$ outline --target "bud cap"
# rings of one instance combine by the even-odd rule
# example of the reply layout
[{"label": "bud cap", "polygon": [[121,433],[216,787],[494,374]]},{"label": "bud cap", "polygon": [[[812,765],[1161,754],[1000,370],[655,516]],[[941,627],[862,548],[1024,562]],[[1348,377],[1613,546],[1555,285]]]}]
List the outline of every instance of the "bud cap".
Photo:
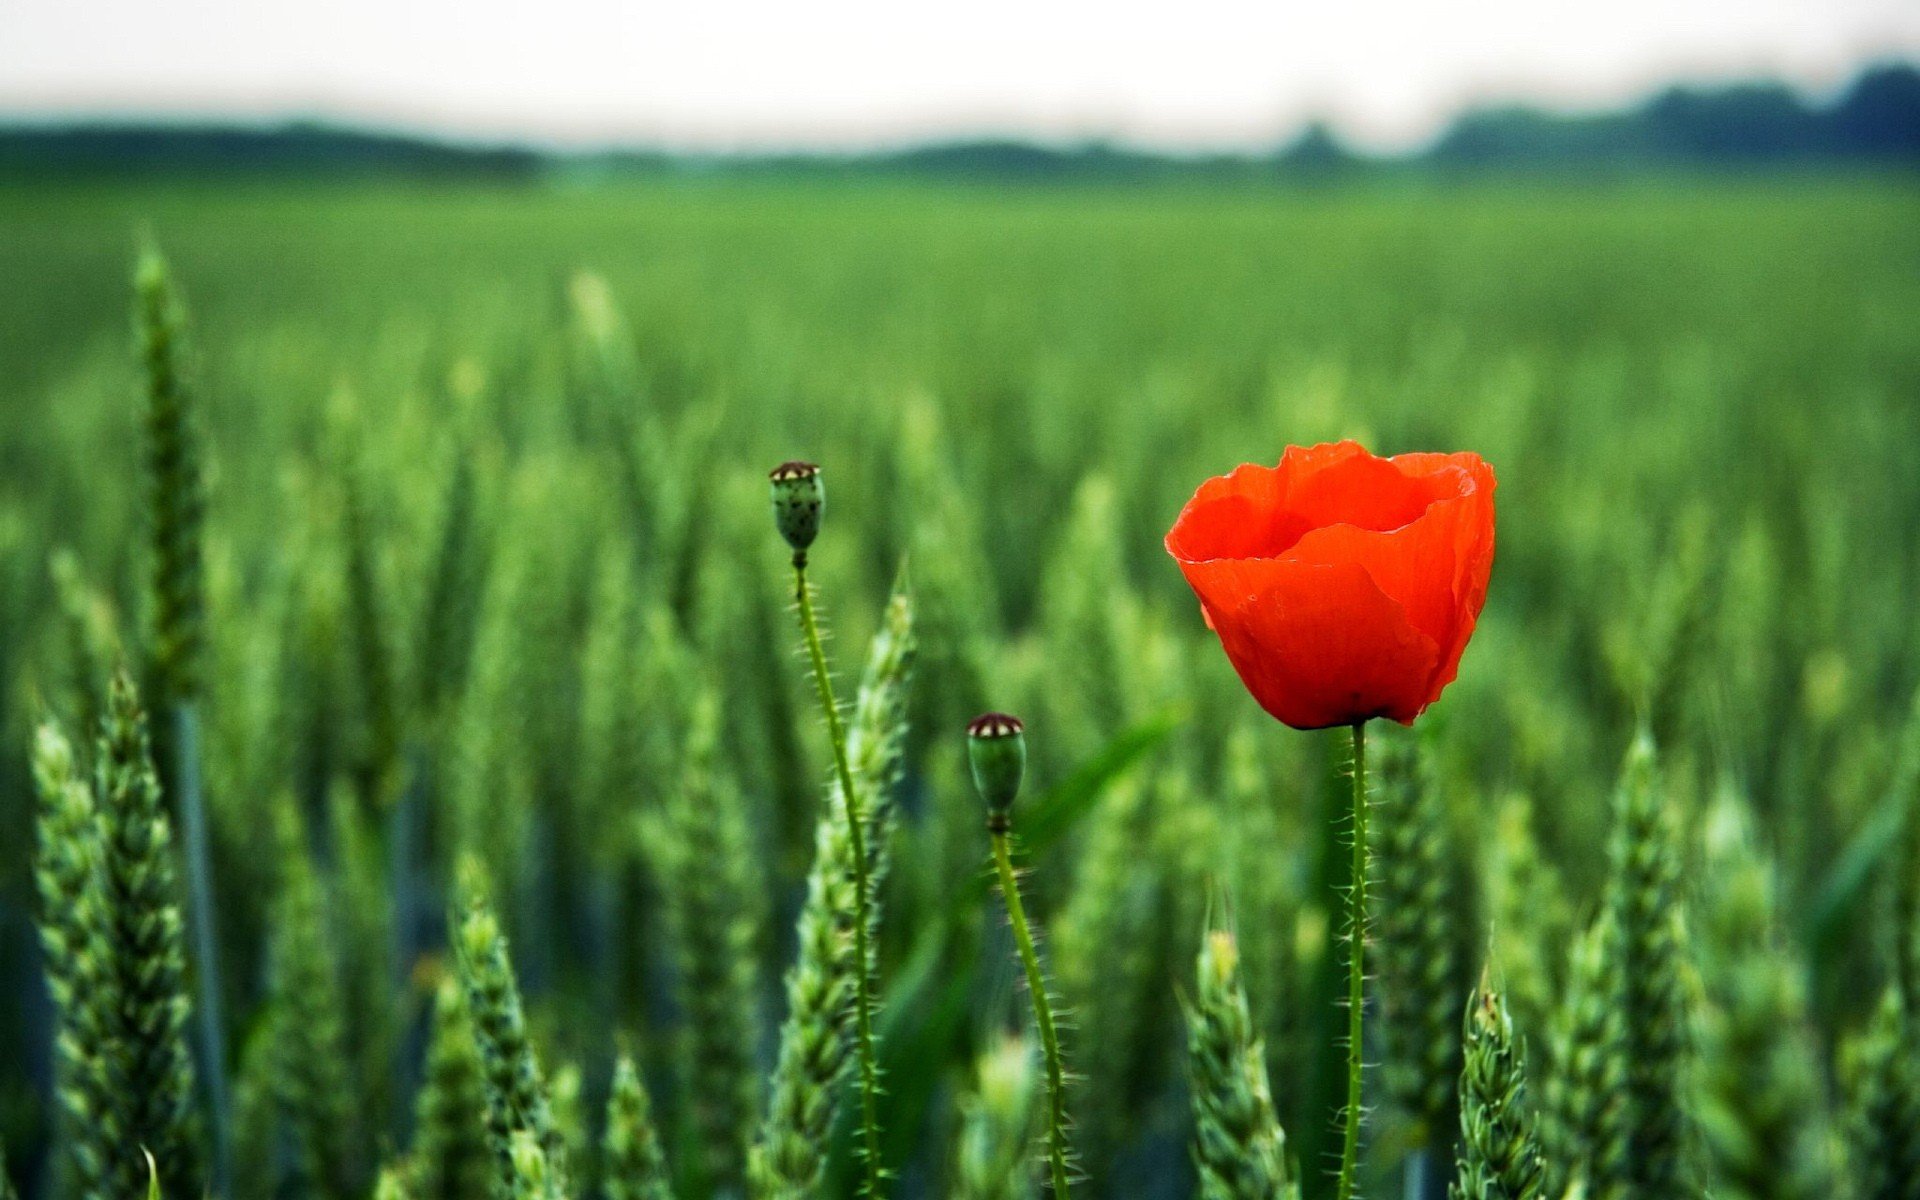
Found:
[{"label": "bud cap", "polygon": [[1020,790],[1026,758],[1023,723],[1017,718],[1003,713],[990,712],[974,719],[967,727],[970,764],[976,787],[992,813],[1004,814],[1010,809]]},{"label": "bud cap", "polygon": [[816,464],[796,460],[780,464],[770,472],[771,497],[776,527],[795,551],[806,550],[818,534],[824,503],[824,491],[819,468]]}]

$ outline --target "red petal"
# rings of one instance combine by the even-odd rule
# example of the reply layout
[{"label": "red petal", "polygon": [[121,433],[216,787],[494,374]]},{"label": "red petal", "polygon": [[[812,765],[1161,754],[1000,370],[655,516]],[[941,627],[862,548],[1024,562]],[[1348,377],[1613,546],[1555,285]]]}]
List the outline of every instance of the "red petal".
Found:
[{"label": "red petal", "polygon": [[1203,483],[1183,510],[1166,539],[1167,550],[1177,558],[1189,560],[1272,557],[1291,545],[1308,527],[1284,511],[1283,501],[1285,478],[1281,469],[1245,463],[1226,476],[1212,478]]},{"label": "red petal", "polygon": [[1387,597],[1359,565],[1327,565],[1272,559],[1186,562],[1182,570],[1210,613],[1225,650],[1244,683],[1264,709],[1286,724],[1305,729],[1347,724],[1380,716],[1410,723],[1430,700],[1428,689],[1440,657],[1436,641],[1413,626],[1400,606]]},{"label": "red petal", "polygon": [[[1456,493],[1449,480],[1404,473],[1393,460],[1374,457],[1350,441],[1299,453],[1290,449],[1280,465],[1283,474],[1293,469],[1284,502],[1286,509],[1313,530],[1341,523],[1372,531],[1390,531],[1418,520],[1432,503]],[[1347,451],[1343,453],[1314,453],[1320,451]]]},{"label": "red petal", "polygon": [[1463,465],[1446,460],[1447,456],[1424,456],[1441,460],[1431,472],[1412,480],[1426,490],[1444,490],[1451,498],[1434,501],[1412,522],[1387,531],[1376,531],[1349,524],[1332,525],[1309,532],[1286,554],[1287,558],[1320,563],[1354,562],[1364,568],[1381,590],[1404,608],[1412,624],[1433,639],[1440,650],[1430,700],[1452,679],[1483,602],[1491,559],[1492,487],[1484,487]]},{"label": "red petal", "polygon": [[1394,457],[1394,463],[1410,474],[1442,474],[1456,469],[1463,474],[1470,489],[1462,494],[1461,518],[1456,527],[1455,567],[1453,585],[1457,619],[1451,640],[1442,644],[1442,658],[1433,689],[1435,696],[1456,677],[1458,665],[1484,607],[1495,548],[1495,493],[1498,481],[1492,468],[1478,455],[1467,451],[1449,454],[1407,454]]}]

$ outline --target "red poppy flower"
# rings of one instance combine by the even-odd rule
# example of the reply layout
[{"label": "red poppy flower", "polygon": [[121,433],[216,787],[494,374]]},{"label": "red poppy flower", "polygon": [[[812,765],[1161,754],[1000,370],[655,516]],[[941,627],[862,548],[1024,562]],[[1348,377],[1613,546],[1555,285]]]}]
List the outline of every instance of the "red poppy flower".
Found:
[{"label": "red poppy flower", "polygon": [[1247,464],[1201,485],[1165,539],[1241,679],[1262,707],[1285,724],[1304,729],[1352,724],[1382,715],[1408,725],[1451,683],[1485,600],[1494,546],[1494,472],[1476,453],[1374,456],[1352,441],[1286,449],[1277,468]]}]

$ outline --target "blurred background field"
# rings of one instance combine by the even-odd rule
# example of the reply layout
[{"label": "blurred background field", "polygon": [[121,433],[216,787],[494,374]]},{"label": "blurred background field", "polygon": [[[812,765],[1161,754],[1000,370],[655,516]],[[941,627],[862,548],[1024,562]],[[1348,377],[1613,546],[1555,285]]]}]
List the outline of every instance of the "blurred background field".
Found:
[{"label": "blurred background field", "polygon": [[[31,932],[29,728],[43,713],[82,720],[109,664],[142,636],[144,489],[127,282],[137,238],[163,245],[188,299],[209,477],[207,767],[247,1178],[292,1187],[273,1127],[267,944],[289,853],[320,864],[363,1149],[405,1147],[452,846],[480,846],[501,883],[515,955],[548,1061],[595,1115],[618,1031],[640,1046],[672,1154],[688,1162],[688,1041],[661,849],[695,694],[719,696],[728,802],[740,806],[752,1076],[766,1073],[826,763],[786,611],[785,553],[767,522],[764,469],[788,456],[824,464],[830,501],[815,571],[849,685],[897,574],[913,592],[920,649],[881,942],[891,1158],[909,1195],[940,1196],[976,1062],[1023,1013],[1001,921],[976,898],[986,846],[962,765],[961,724],[988,705],[1028,717],[1036,791],[1061,799],[1059,835],[1038,848],[1030,885],[1069,1020],[1077,1132],[1094,1195],[1176,1196],[1190,1188],[1178,1004],[1210,905],[1233,913],[1284,1125],[1318,1190],[1338,1072],[1329,907],[1339,880],[1339,738],[1277,728],[1242,693],[1158,542],[1199,480],[1293,444],[1354,435],[1380,451],[1474,448],[1499,470],[1499,550],[1487,613],[1458,681],[1419,729],[1443,800],[1444,917],[1464,990],[1485,955],[1538,1049],[1565,981],[1565,945],[1599,905],[1612,780],[1635,725],[1654,729],[1687,863],[1702,1160],[1723,1195],[1801,1195],[1751,1161],[1777,1154],[1818,1182],[1839,1169],[1837,1048],[1904,961],[1914,874],[1920,490],[1920,193],[1909,174],[1812,173],[1049,187],[864,178],[548,181],[11,179],[0,186],[0,836],[0,1127],[9,1163],[43,1166],[49,1018]],[[375,852],[399,804],[427,813],[416,859],[392,867]],[[1384,1181],[1413,1122],[1383,1080],[1374,1161]],[[1786,1047],[1762,1062],[1740,1036]]]}]

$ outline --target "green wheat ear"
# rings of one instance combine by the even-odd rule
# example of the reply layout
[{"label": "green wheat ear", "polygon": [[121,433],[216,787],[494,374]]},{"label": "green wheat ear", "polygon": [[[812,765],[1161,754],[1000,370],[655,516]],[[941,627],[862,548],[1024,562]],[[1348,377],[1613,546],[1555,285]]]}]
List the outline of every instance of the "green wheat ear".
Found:
[{"label": "green wheat ear", "polygon": [[359,1142],[348,1044],[342,1018],[344,1007],[338,957],[326,920],[326,901],[306,849],[306,839],[291,798],[279,802],[280,891],[273,906],[267,959],[270,1032],[275,1098],[291,1131],[303,1190],[321,1200],[349,1200],[360,1195],[364,1186],[358,1168]]},{"label": "green wheat ear", "polygon": [[1723,1200],[1819,1200],[1832,1195],[1836,1185],[1826,1109],[1826,1090],[1815,1045],[1803,974],[1783,967],[1791,958],[1776,912],[1774,867],[1755,844],[1745,800],[1731,788],[1721,788],[1703,828],[1705,884],[1700,890],[1702,980],[1708,1004],[1703,1023],[1700,1121],[1712,1162],[1715,1195]]},{"label": "green wheat ear", "polygon": [[1205,935],[1196,965],[1196,988],[1187,1010],[1188,1042],[1195,1129],[1192,1151],[1204,1200],[1272,1200],[1300,1195],[1289,1160],[1286,1138],[1277,1117],[1271,1095],[1262,1041],[1255,1029],[1239,973],[1239,951],[1232,933],[1216,929]]},{"label": "green wheat ear", "polygon": [[104,1072],[100,1128],[114,1136],[102,1146],[101,1176],[107,1196],[124,1197],[140,1194],[147,1187],[147,1168],[132,1148],[147,1147],[160,1162],[160,1183],[169,1196],[196,1196],[206,1190],[201,1167],[204,1151],[194,1107],[194,1073],[185,1030],[190,1015],[181,916],[176,901],[171,830],[149,752],[145,717],[130,677],[123,672],[114,679],[96,762],[96,794],[100,809],[101,863],[97,878],[99,919],[98,966],[88,970],[88,984],[97,994],[99,1037],[96,1068]]},{"label": "green wheat ear", "polygon": [[420,1200],[473,1200],[486,1194],[498,1172],[486,1139],[489,1115],[484,1069],[464,990],[457,979],[448,976],[436,991],[424,1079],[415,1102],[415,1128],[409,1157],[413,1174],[413,1194]]},{"label": "green wheat ear", "polygon": [[543,1146],[542,1139],[529,1129],[518,1129],[513,1132],[509,1145],[506,1195],[511,1200],[566,1200],[566,1189],[554,1165],[550,1151]]},{"label": "green wheat ear", "polygon": [[1033,1200],[1039,1190],[1032,1164],[1032,1148],[1041,1134],[1040,1073],[1034,1048],[1023,1036],[1003,1036],[978,1056],[974,1085],[957,1100],[960,1125],[955,1141],[951,1200]]},{"label": "green wheat ear", "polygon": [[1856,1186],[1856,1200],[1913,1200],[1920,1191],[1920,1063],[1913,1052],[1913,1024],[1894,985],[1887,987],[1867,1029],[1848,1043],[1846,1057],[1850,1115],[1850,1158]]},{"label": "green wheat ear", "polygon": [[[204,660],[204,465],[185,345],[185,315],[164,257],[150,244],[142,250],[135,275],[137,340],[145,393],[145,429],[150,481],[151,557],[150,625],[146,684],[150,709],[158,718],[153,749],[159,777],[180,821],[188,888],[188,911],[198,990],[198,1047],[211,1120],[213,1189],[224,1193],[227,1187],[229,1132],[223,999],[207,811],[200,783],[198,701]],[[170,1161],[163,1166],[171,1182],[175,1167]]]},{"label": "green wheat ear", "polygon": [[360,789],[363,801],[371,812],[384,812],[402,788],[402,715],[398,700],[397,672],[385,597],[382,593],[373,523],[360,464],[350,456],[344,464],[343,515],[346,546],[347,604],[360,709],[364,713],[359,754]]},{"label": "green wheat ear", "polygon": [[19,1200],[19,1195],[8,1171],[5,1156],[4,1149],[0,1147],[0,1200]]},{"label": "green wheat ear", "polygon": [[156,712],[198,696],[204,633],[204,590],[202,544],[204,513],[204,480],[194,395],[186,368],[185,317],[166,260],[151,245],[142,251],[136,271],[138,343],[146,397],[146,433],[151,483],[150,502],[153,541],[150,670],[151,699]]},{"label": "green wheat ear", "polygon": [[1484,978],[1469,1002],[1465,1019],[1463,1067],[1460,1083],[1461,1141],[1455,1181],[1450,1190],[1451,1200],[1537,1200],[1546,1195],[1545,1171],[1526,1092],[1524,1051],[1516,1036],[1504,1001]]},{"label": "green wheat ear", "polygon": [[64,547],[51,556],[49,566],[58,608],[65,673],[62,683],[63,702],[56,706],[70,717],[73,729],[97,729],[102,717],[101,702],[114,665],[124,658],[116,613],[110,599],[83,576],[77,557]]},{"label": "green wheat ear", "polygon": [[651,1102],[631,1055],[624,1052],[617,1058],[608,1101],[602,1163],[606,1200],[672,1200],[669,1176],[652,1117]]},{"label": "green wheat ear", "polygon": [[683,1048],[691,1114],[701,1143],[700,1174],[716,1191],[737,1191],[743,1178],[756,1083],[752,1058],[758,990],[753,950],[758,922],[755,899],[762,887],[752,855],[738,788],[717,767],[720,708],[716,697],[707,692],[697,702],[678,787],[668,799],[660,875],[678,967],[678,999],[687,1016]]},{"label": "green wheat ear", "polygon": [[255,1030],[239,1047],[237,1067],[233,1084],[233,1135],[231,1185],[235,1197],[273,1196],[280,1192],[286,1165],[285,1129],[275,1094],[279,1088],[271,1028],[262,1027]]},{"label": "green wheat ear", "polygon": [[555,1125],[573,1177],[577,1178],[592,1171],[591,1156],[594,1148],[588,1142],[584,1095],[584,1078],[578,1063],[562,1060],[554,1066],[549,1075],[548,1090]]},{"label": "green wheat ear", "polygon": [[1556,1195],[1582,1188],[1585,1195],[1600,1197],[1622,1175],[1623,1136],[1620,1089],[1623,1064],[1616,1055],[1619,1019],[1610,969],[1612,950],[1617,934],[1612,913],[1603,911],[1593,924],[1578,935],[1571,947],[1567,987],[1560,1006],[1554,1011],[1548,1040],[1551,1066],[1543,1084],[1540,1134],[1553,1178],[1551,1191]]},{"label": "green wheat ear", "polygon": [[1622,1071],[1620,1180],[1632,1195],[1679,1197],[1687,1194],[1692,1181],[1686,1154],[1691,1133],[1684,1094],[1691,1049],[1689,1034],[1691,1019],[1685,975],[1678,854],[1659,788],[1652,741],[1643,734],[1630,749],[1615,800],[1613,839],[1610,848],[1610,906],[1616,930],[1609,962],[1619,1014],[1613,1051]]},{"label": "green wheat ear", "polygon": [[34,874],[39,898],[38,928],[49,987],[55,1005],[56,1093],[59,1103],[58,1139],[70,1157],[75,1178],[83,1188],[95,1192],[104,1186],[103,1172],[114,1153],[114,1130],[108,1126],[110,1090],[100,1066],[111,1015],[99,983],[105,968],[101,880],[101,832],[93,788],[80,773],[71,744],[56,725],[44,724],[36,733],[32,764],[39,798]]},{"label": "green wheat ear", "polygon": [[530,1038],[504,932],[488,898],[484,870],[470,857],[461,863],[461,910],[455,921],[455,954],[459,978],[464,989],[482,1067],[486,1095],[488,1140],[496,1160],[496,1186],[501,1196],[517,1197],[526,1183],[515,1163],[517,1138],[528,1137],[539,1154],[540,1184],[565,1192],[565,1152],[541,1070]]},{"label": "green wheat ear", "polygon": [[1461,1066],[1457,997],[1467,989],[1454,916],[1459,910],[1441,796],[1411,737],[1381,738],[1374,803],[1379,816],[1375,858],[1375,959],[1385,1038],[1384,1079],[1393,1102],[1416,1121],[1415,1145],[1427,1151],[1438,1145],[1443,1156],[1454,1117],[1455,1089]]},{"label": "green wheat ear", "polygon": [[410,1173],[404,1165],[387,1165],[380,1170],[373,1191],[373,1200],[417,1200],[417,1194],[411,1184]]}]

